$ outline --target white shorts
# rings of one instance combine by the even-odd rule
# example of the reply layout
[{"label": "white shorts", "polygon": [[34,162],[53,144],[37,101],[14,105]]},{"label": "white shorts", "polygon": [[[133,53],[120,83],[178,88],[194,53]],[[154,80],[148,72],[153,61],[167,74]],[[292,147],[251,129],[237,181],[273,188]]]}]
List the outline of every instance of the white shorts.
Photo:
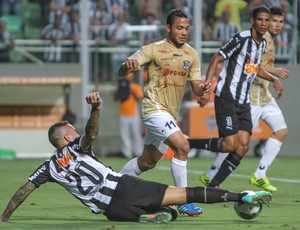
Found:
[{"label": "white shorts", "polygon": [[177,131],[181,131],[179,127],[177,125],[175,120],[169,113],[165,112],[162,112],[158,113],[152,114],[143,118],[142,119],[144,125],[147,129],[146,135],[145,138],[145,145],[150,145],[150,144],[154,145],[163,155],[167,150],[169,145],[164,144],[164,141],[172,134]]},{"label": "white shorts", "polygon": [[262,106],[252,106],[251,104],[251,108],[252,122],[254,127],[258,125],[258,120],[260,119],[264,121],[272,130],[274,132],[278,131],[279,130],[287,128],[287,126],[281,110],[278,105],[274,98],[272,98],[272,100],[268,103]]}]

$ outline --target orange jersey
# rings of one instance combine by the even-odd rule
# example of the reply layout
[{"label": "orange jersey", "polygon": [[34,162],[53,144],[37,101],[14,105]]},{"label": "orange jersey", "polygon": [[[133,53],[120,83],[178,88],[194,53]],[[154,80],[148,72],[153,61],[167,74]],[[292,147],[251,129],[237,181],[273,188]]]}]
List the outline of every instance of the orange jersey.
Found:
[{"label": "orange jersey", "polygon": [[[131,88],[131,92],[128,98],[120,103],[120,108],[119,112],[121,116],[135,116],[137,113],[138,106],[138,102],[137,97],[138,98],[142,99],[143,95],[143,92],[141,87],[137,84],[132,82],[130,86]],[[136,97],[134,96],[135,93]],[[133,93],[134,91],[134,94]]]}]

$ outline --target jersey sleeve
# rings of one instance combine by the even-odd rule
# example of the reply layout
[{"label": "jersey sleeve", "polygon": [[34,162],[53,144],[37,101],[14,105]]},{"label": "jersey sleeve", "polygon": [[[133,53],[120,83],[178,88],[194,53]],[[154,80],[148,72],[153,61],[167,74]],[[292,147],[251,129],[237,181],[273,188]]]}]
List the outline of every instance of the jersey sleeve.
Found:
[{"label": "jersey sleeve", "polygon": [[239,52],[239,50],[241,47],[241,45],[239,33],[237,33],[222,47],[221,48],[218,53],[223,56],[223,57],[225,60],[231,57],[234,53]]},{"label": "jersey sleeve", "polygon": [[193,53],[193,60],[194,60],[192,65],[191,68],[188,78],[188,80],[201,80],[201,68],[200,61],[198,55],[198,54],[195,50]]},{"label": "jersey sleeve", "polygon": [[152,61],[153,57],[153,44],[150,44],[142,47],[132,55],[127,59],[137,59],[140,66],[142,66]]},{"label": "jersey sleeve", "polygon": [[49,161],[45,161],[44,163],[37,168],[31,176],[29,176],[28,180],[32,182],[37,188],[41,185],[47,182],[52,182],[53,180],[51,178],[49,168]]}]

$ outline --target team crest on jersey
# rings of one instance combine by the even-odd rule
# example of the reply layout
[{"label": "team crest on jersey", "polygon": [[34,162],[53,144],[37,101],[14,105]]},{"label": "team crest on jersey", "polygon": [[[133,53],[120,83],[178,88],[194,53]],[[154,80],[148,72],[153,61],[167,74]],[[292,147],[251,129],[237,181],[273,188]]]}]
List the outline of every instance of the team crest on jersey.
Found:
[{"label": "team crest on jersey", "polygon": [[190,62],[188,60],[184,60],[183,63],[183,69],[186,70],[190,67]]}]

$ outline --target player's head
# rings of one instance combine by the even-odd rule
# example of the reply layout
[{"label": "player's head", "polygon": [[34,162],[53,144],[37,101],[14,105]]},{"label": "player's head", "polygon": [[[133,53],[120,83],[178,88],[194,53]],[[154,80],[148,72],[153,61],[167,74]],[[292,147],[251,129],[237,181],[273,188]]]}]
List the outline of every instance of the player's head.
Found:
[{"label": "player's head", "polygon": [[49,128],[48,133],[48,138],[50,142],[55,148],[59,149],[63,147],[67,144],[72,141],[77,137],[79,136],[74,127],[67,121],[61,121],[54,124]]},{"label": "player's head", "polygon": [[187,14],[182,11],[183,10],[177,9],[175,9],[170,11],[167,17],[166,26],[166,30],[168,34],[168,41],[172,44],[177,47],[184,45],[187,40],[190,30],[190,20]]},{"label": "player's head", "polygon": [[270,23],[268,29],[268,30],[273,37],[281,33],[282,30],[284,25],[284,13],[282,9],[278,7],[272,7],[271,9],[270,7],[271,17]]},{"label": "player's head", "polygon": [[270,8],[268,8],[264,5],[260,5],[253,9],[251,17],[254,18],[256,18],[257,17],[259,13],[265,13],[270,15],[271,13],[269,9]]},{"label": "player's head", "polygon": [[262,37],[266,32],[268,28],[270,22],[270,18],[271,14],[269,9],[265,6],[263,5],[255,8],[252,12],[251,22],[252,26],[252,31],[254,36]]}]

